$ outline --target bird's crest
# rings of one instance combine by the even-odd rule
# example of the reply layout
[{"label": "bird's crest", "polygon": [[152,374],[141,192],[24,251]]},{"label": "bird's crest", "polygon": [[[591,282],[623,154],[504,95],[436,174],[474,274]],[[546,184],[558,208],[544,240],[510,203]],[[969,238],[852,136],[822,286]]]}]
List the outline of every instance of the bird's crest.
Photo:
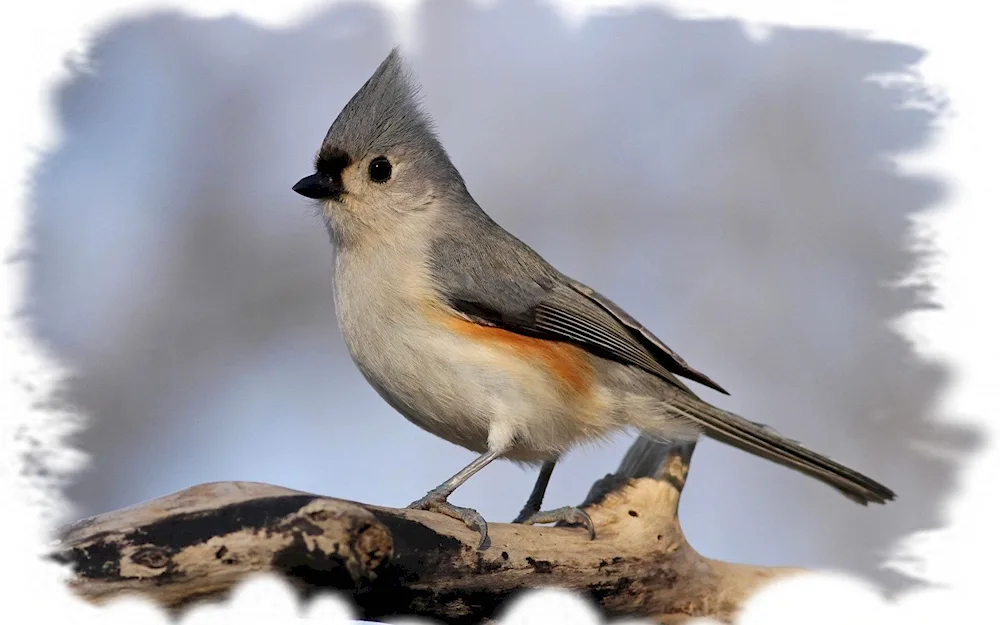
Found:
[{"label": "bird's crest", "polygon": [[344,154],[353,159],[368,153],[385,150],[402,145],[435,153],[441,149],[429,117],[422,110],[419,99],[419,86],[412,80],[397,45],[389,54],[365,83],[348,102],[331,126],[321,148],[319,158],[326,156],[342,158]]}]

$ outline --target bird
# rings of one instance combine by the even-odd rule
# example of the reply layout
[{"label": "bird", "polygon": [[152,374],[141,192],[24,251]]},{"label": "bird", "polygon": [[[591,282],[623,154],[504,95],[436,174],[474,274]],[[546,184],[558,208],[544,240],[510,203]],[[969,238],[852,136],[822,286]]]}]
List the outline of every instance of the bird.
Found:
[{"label": "bird", "polygon": [[555,464],[572,448],[629,431],[660,442],[696,441],[703,435],[823,482],[860,505],[883,504],[897,497],[891,489],[785,436],[766,424],[751,421],[701,399],[689,386],[691,381],[729,396],[729,391],[691,365],[611,299],[558,270],[527,244],[493,220],[475,200],[441,142],[433,119],[424,108],[420,86],[397,44],[341,109],[315,153],[313,172],[292,185],[293,191],[315,203],[333,247],[333,291],[337,322],[351,358],[365,380],[389,406],[422,430],[478,455],[472,462],[407,507],[447,515],[479,533],[479,549],[489,548],[488,524],[477,510],[451,505],[447,498],[477,472],[498,459],[540,469],[532,493],[514,522],[528,525],[562,523],[596,533],[587,513],[574,505],[542,511],[541,503]]}]

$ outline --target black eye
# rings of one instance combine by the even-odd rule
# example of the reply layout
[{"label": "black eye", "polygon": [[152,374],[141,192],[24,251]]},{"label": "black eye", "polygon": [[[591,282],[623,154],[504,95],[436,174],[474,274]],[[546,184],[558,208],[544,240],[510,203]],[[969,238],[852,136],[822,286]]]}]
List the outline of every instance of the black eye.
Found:
[{"label": "black eye", "polygon": [[390,177],[392,172],[392,168],[388,159],[383,156],[379,156],[371,161],[369,168],[369,175],[371,180],[379,183],[387,181]]}]

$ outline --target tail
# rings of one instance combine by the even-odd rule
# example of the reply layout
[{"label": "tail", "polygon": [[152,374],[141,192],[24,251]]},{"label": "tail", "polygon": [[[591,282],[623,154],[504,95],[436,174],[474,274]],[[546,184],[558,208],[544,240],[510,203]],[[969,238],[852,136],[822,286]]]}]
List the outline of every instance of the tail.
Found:
[{"label": "tail", "polygon": [[883,504],[896,498],[896,494],[885,486],[824,456],[809,450],[798,443],[781,435],[768,426],[752,422],[736,415],[714,407],[687,393],[679,393],[670,402],[670,406],[683,416],[696,422],[705,435],[724,443],[792,469],[819,480],[839,491],[849,498],[862,505],[873,503]]}]

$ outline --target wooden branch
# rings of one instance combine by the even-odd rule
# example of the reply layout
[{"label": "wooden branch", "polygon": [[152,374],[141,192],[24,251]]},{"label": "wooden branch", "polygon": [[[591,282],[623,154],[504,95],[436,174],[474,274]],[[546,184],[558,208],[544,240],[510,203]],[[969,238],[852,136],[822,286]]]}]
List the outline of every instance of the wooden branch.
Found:
[{"label": "wooden branch", "polygon": [[765,582],[800,569],[747,566],[708,559],[698,554],[685,540],[676,513],[695,445],[670,446],[639,439],[630,449],[616,472],[596,481],[584,503],[598,534],[591,542],[585,529],[490,523],[491,547],[477,551],[478,535],[459,522],[435,513],[389,508],[330,498],[265,484],[242,482],[210,483],[72,524],[60,535],[61,547],[53,557],[74,567],[72,586],[82,597],[96,603],[136,592],[176,611],[195,602],[223,598],[232,587],[249,574],[268,571],[286,576],[307,598],[319,591],[342,591],[349,594],[367,620],[402,615],[429,617],[443,623],[474,623],[489,619],[510,597],[525,589],[555,586],[587,594],[608,617],[647,617],[664,624],[704,615],[731,623],[746,598]]}]

